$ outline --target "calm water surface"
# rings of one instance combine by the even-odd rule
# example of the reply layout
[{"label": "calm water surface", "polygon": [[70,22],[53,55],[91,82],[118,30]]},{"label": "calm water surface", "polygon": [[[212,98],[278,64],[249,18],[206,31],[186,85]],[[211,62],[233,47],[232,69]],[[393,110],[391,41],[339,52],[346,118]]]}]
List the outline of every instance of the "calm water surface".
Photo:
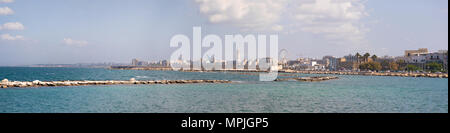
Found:
[{"label": "calm water surface", "polygon": [[[335,112],[344,113],[355,113],[359,112],[370,113],[419,112],[448,113],[448,79],[417,78],[403,77],[379,77],[339,75],[340,79],[322,82],[258,82],[258,76],[232,73],[205,73],[158,71],[137,71],[78,68],[34,68],[0,67],[0,79],[6,78],[10,80],[21,81],[28,81],[39,80],[43,81],[64,80],[128,80],[133,77],[139,80],[164,80],[187,79],[209,79],[232,80],[237,82],[230,84],[198,84],[176,85],[146,85],[100,86],[56,87],[26,88],[16,88],[0,89],[0,112],[5,113],[95,113],[99,112],[108,113],[133,113],[137,112],[154,113],[254,113],[331,113]],[[316,75],[298,74],[298,76],[318,76]]]}]

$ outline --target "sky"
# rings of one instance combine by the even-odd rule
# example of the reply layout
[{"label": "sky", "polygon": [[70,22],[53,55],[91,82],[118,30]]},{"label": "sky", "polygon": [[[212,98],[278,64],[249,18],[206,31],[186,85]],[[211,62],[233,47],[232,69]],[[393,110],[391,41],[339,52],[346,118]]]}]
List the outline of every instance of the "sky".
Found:
[{"label": "sky", "polygon": [[279,48],[288,50],[288,58],[306,57],[319,58],[323,56],[330,55],[339,57],[350,54],[369,52],[381,56],[387,55],[394,56],[401,56],[405,50],[424,48],[428,48],[432,51],[448,50],[448,0],[126,0],[4,0],[0,0],[0,66],[40,64],[62,64],[107,62],[128,63],[134,58],[151,61],[168,59],[175,48],[170,48],[169,44],[172,37],[178,34],[184,34],[192,38],[193,27],[198,26],[202,27],[202,35],[215,34],[221,36],[239,34],[245,35],[252,34],[256,35],[261,34],[271,35],[275,34],[279,36]]}]

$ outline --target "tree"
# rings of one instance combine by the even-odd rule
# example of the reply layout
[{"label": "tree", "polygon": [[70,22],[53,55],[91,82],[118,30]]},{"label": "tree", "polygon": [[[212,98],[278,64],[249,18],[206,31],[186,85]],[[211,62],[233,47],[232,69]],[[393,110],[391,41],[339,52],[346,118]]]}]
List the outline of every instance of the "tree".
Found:
[{"label": "tree", "polygon": [[368,53],[366,53],[363,55],[365,62],[368,62],[368,60],[370,56],[370,54]]},{"label": "tree", "polygon": [[442,71],[443,66],[441,66],[443,65],[435,62],[431,63],[426,64],[426,65],[427,70],[429,70],[434,73],[437,72]]},{"label": "tree", "polygon": [[384,60],[381,62],[382,70],[386,70],[384,71],[389,70],[390,70],[390,62],[386,60]]},{"label": "tree", "polygon": [[372,62],[373,64],[373,70],[380,71],[382,68],[380,63],[378,62]]},{"label": "tree", "polygon": [[371,57],[373,61],[376,61],[378,58],[378,56],[376,55],[374,55]]},{"label": "tree", "polygon": [[414,65],[410,65],[412,64],[406,66],[406,68],[407,71],[416,71],[421,70],[421,68]]},{"label": "tree", "polygon": [[407,65],[405,60],[399,59],[401,60],[397,60],[395,63],[399,65],[398,68],[398,70],[406,70],[407,68],[406,67]]},{"label": "tree", "polygon": [[407,62],[404,60],[397,60],[396,62],[397,64],[401,64]]},{"label": "tree", "polygon": [[395,71],[399,70],[399,65],[395,62],[390,62],[389,65],[389,69],[393,71]]},{"label": "tree", "polygon": [[377,71],[381,70],[382,68],[381,64],[377,62],[367,62],[365,63],[364,63],[360,65],[360,69],[364,70],[368,70]]},{"label": "tree", "polygon": [[362,57],[360,53],[356,53],[356,55],[355,55],[357,59],[358,65],[360,62],[361,57]]}]

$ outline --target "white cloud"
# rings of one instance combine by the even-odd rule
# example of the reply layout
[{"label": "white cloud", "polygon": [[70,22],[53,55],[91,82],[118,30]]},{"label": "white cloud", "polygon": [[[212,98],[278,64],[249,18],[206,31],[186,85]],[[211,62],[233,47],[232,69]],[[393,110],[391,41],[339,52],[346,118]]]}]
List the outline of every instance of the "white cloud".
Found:
[{"label": "white cloud", "polygon": [[14,12],[11,8],[7,7],[0,7],[0,16],[6,15],[10,15],[14,14]]},{"label": "white cloud", "polygon": [[361,22],[361,18],[368,16],[368,14],[365,10],[365,4],[360,0],[317,0],[310,2],[302,2],[295,4],[297,5],[293,14],[293,18],[298,22],[297,25],[302,31],[309,32],[316,34],[323,34],[326,38],[331,39],[343,39],[357,43],[364,39],[365,33],[369,31]]},{"label": "white cloud", "polygon": [[367,14],[364,10],[364,5],[358,0],[333,0],[335,1],[329,0],[315,0],[317,1],[309,2],[302,2],[298,4],[296,18],[303,21],[312,22],[322,20],[341,20],[339,21],[346,20],[357,20],[366,15]]},{"label": "white cloud", "polygon": [[19,35],[13,36],[12,36],[9,34],[1,34],[0,37],[2,40],[7,40],[11,41],[20,40],[24,40],[24,37]]},{"label": "white cloud", "polygon": [[273,27],[272,25],[272,30],[275,31],[282,31],[284,28],[284,26],[280,25],[274,25]]},{"label": "white cloud", "polygon": [[2,25],[0,25],[0,30],[24,30],[25,28],[25,26],[19,22],[9,22],[11,23],[6,23]]},{"label": "white cloud", "polygon": [[74,40],[70,38],[64,38],[63,43],[64,41],[64,44],[71,46],[85,46],[89,43],[86,41],[84,41]]},{"label": "white cloud", "polygon": [[332,40],[343,40],[358,43],[365,39],[365,33],[369,31],[360,20],[367,16],[368,16],[363,0],[195,0],[198,5],[199,3],[200,12],[206,15],[211,23],[226,23],[248,30],[281,31],[288,31],[285,33],[291,33],[299,31],[322,35],[326,38]]},{"label": "white cloud", "polygon": [[16,0],[0,0],[0,3],[11,3],[15,1]]},{"label": "white cloud", "polygon": [[278,30],[282,27],[277,24],[280,19],[280,15],[283,10],[287,0],[195,0],[199,4],[200,12],[208,16],[209,21],[212,23],[229,23],[242,28],[247,29],[256,29],[260,30],[267,29],[272,29]]}]

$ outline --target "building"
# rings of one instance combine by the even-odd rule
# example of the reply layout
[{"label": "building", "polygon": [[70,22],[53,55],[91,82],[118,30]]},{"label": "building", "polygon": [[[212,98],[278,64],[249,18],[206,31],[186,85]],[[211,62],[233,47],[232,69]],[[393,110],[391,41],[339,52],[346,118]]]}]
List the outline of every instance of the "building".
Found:
[{"label": "building", "polygon": [[166,67],[170,67],[170,65],[169,61],[165,60],[163,60],[159,62],[159,65]]},{"label": "building", "polygon": [[443,63],[446,58],[446,55],[447,51],[446,51],[440,50],[442,51],[427,54],[426,57],[427,62],[434,62]]},{"label": "building", "polygon": [[404,59],[406,63],[418,64],[422,64],[427,62],[427,57],[429,53],[428,49],[426,48],[421,48],[417,50],[406,50],[405,53],[404,57],[405,57]]},{"label": "building", "polygon": [[438,63],[443,65],[445,70],[448,70],[448,50],[441,50],[437,52],[430,53],[427,48],[420,48],[422,49],[414,50],[406,50],[405,53],[404,57],[399,57],[399,59],[404,60],[406,64],[411,65],[415,65],[420,68],[425,69],[427,63]]},{"label": "building", "polygon": [[358,65],[359,60],[357,56],[353,55],[349,54],[351,55],[348,55],[338,59],[337,61],[337,65],[336,69],[338,70],[342,70],[349,71],[347,70],[356,71],[359,69],[359,63]]},{"label": "building", "polygon": [[429,52],[427,48],[421,48],[417,50],[406,50],[405,53],[405,57],[418,56],[422,56],[428,54]]},{"label": "building", "polygon": [[414,56],[411,56],[407,57],[405,61],[408,63],[426,63],[427,61],[428,54],[418,54]]},{"label": "building", "polygon": [[432,53],[427,54],[426,59],[426,63],[430,63],[434,62],[437,63],[442,64],[445,70],[448,70],[448,50],[440,50],[440,51]]},{"label": "building", "polygon": [[325,68],[328,70],[333,71],[337,70],[338,64],[340,59],[337,58],[332,56],[326,56],[322,59],[324,66],[325,64]]},{"label": "building", "polygon": [[299,58],[296,60],[287,61],[286,66],[284,66],[280,65],[279,68],[283,67],[283,68],[287,69],[298,70],[311,70],[318,71],[318,70],[322,71],[326,70],[326,65],[327,64],[323,63],[328,61],[314,59],[310,58]]},{"label": "building", "polygon": [[131,64],[133,65],[131,66],[139,66],[139,60],[137,59],[133,59]]}]

